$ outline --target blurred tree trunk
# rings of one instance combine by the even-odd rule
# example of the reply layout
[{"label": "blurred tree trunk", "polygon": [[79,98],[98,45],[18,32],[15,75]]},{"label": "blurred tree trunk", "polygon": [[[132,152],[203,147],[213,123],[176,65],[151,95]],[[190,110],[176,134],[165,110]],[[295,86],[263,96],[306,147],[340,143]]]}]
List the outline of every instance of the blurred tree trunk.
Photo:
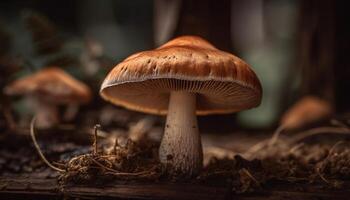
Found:
[{"label": "blurred tree trunk", "polygon": [[302,95],[309,94],[318,96],[327,100],[333,102],[334,98],[334,70],[335,64],[334,60],[335,56],[334,48],[334,39],[335,35],[334,26],[335,19],[334,10],[334,2],[325,0],[311,0],[307,1],[301,1],[300,18],[300,40],[299,51],[300,65],[302,69]]},{"label": "blurred tree trunk", "polygon": [[336,48],[334,52],[336,53],[335,60],[334,62],[336,67],[334,72],[336,78],[335,87],[335,91],[336,107],[339,112],[345,112],[350,110],[350,97],[349,93],[350,83],[350,65],[349,61],[350,43],[350,26],[349,24],[350,14],[348,6],[347,1],[341,1],[336,1],[335,10],[336,15],[335,30],[336,35],[335,40],[335,46]]},{"label": "blurred tree trunk", "polygon": [[350,49],[349,40],[350,32],[348,22],[349,17],[349,12],[345,1],[310,0],[308,1],[301,1],[300,18],[300,43],[299,47],[300,59],[300,65],[302,68],[302,94],[310,94],[318,96],[327,100],[334,104],[338,112],[343,112],[349,109],[349,105],[350,95],[348,95],[350,84],[350,71],[348,59],[348,53]]},{"label": "blurred tree trunk", "polygon": [[231,0],[223,0],[219,2],[210,0],[187,0],[182,2],[180,10],[180,15],[177,27],[175,31],[175,36],[184,35],[197,35],[202,37],[213,43],[217,47],[223,50],[230,51],[232,50],[231,46],[230,27],[231,23],[230,18],[231,4]]}]

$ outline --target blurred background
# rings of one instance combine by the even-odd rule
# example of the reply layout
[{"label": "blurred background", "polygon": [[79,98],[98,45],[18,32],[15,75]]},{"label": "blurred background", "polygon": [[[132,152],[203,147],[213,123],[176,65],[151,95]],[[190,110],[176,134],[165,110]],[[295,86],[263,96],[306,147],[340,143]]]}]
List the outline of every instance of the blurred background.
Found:
[{"label": "blurred background", "polygon": [[[88,85],[93,93],[93,100],[89,104],[81,106],[73,121],[90,126],[98,122],[107,127],[125,127],[127,122],[139,119],[144,115],[113,106],[101,100],[98,93],[100,85],[107,73],[118,63],[133,53],[154,48],[177,36],[184,35],[197,35],[203,37],[220,49],[234,54],[249,63],[258,76],[263,86],[263,99],[261,105],[257,108],[235,114],[199,117],[200,129],[206,132],[230,132],[238,129],[271,129],[282,123],[292,128],[299,128],[307,124],[321,121],[336,114],[346,114],[349,108],[350,71],[347,56],[349,50],[349,13],[344,1],[311,0],[307,1],[287,0],[224,0],[220,1],[202,0],[148,0],[136,1],[108,0],[101,1],[91,0],[52,1],[36,0],[12,0],[0,2],[0,83],[1,89],[18,78],[34,73],[47,66],[57,66]],[[5,129],[12,124],[19,126],[27,126],[34,111],[26,99],[21,97],[10,97],[1,93],[1,130]],[[155,117],[156,123],[162,124],[165,119]],[[65,112],[63,106],[60,112]]]}]

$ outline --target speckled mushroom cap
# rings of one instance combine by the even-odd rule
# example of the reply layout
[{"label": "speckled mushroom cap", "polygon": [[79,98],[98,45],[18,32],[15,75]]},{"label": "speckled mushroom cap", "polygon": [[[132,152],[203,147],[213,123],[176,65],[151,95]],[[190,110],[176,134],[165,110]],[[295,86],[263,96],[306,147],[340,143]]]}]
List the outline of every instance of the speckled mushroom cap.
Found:
[{"label": "speckled mushroom cap", "polygon": [[36,73],[22,78],[15,81],[9,85],[4,89],[5,94],[10,95],[33,95],[37,96],[41,99],[48,101],[52,103],[62,104],[75,103],[87,103],[91,98],[91,92],[89,88],[83,83],[75,79],[70,75],[65,72],[59,68],[55,67],[49,67],[43,69]]},{"label": "speckled mushroom cap", "polygon": [[197,93],[197,109],[196,113],[199,115],[229,113],[238,111],[258,106],[261,101],[262,91],[260,83],[256,75],[244,61],[237,57],[231,54],[217,49],[212,45],[200,37],[192,36],[183,36],[172,40],[158,48],[154,50],[140,52],[132,55],[114,67],[105,79],[101,87],[100,93],[103,98],[111,103],[125,107],[132,110],[155,114],[166,114],[168,109],[169,95],[171,91],[188,91],[193,93]]}]

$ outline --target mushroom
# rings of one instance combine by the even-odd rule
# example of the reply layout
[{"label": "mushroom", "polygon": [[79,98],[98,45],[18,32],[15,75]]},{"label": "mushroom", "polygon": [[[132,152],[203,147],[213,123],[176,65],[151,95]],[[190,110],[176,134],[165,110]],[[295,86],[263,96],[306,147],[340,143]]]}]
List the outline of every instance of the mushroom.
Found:
[{"label": "mushroom", "polygon": [[295,129],[299,129],[303,127],[325,119],[333,114],[334,110],[333,106],[330,102],[312,95],[308,95],[303,97],[287,110],[283,115],[281,119],[281,125],[286,129],[292,130]]},{"label": "mushroom", "polygon": [[41,70],[34,74],[22,78],[11,83],[4,88],[4,93],[8,95],[25,95],[34,100],[34,107],[37,117],[37,126],[40,128],[49,128],[58,123],[59,121],[57,105],[74,105],[87,103],[91,98],[91,91],[85,84],[73,78],[73,77],[57,67],[49,67]]},{"label": "mushroom", "polygon": [[167,115],[165,128],[159,151],[159,159],[166,167],[169,174],[182,176],[193,176],[199,173],[203,164],[203,157],[201,141],[198,128],[196,115],[202,115],[230,113],[258,106],[261,101],[262,91],[260,83],[256,75],[244,61],[234,55],[219,50],[202,38],[194,36],[182,36],[168,42],[155,50],[145,51],[131,55],[112,69],[105,79],[101,87],[100,94],[106,100],[114,104],[133,110],[152,114]]}]

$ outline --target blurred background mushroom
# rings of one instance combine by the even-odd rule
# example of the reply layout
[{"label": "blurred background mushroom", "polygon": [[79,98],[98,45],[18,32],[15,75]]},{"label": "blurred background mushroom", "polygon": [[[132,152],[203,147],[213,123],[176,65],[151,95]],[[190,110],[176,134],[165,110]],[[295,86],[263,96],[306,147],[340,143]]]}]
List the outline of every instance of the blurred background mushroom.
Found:
[{"label": "blurred background mushroom", "polygon": [[77,105],[89,102],[91,99],[91,91],[85,84],[77,80],[57,67],[48,67],[34,74],[19,79],[5,87],[4,92],[7,95],[21,95],[25,96],[31,100],[36,113],[38,127],[43,128],[49,128],[59,123],[59,114],[58,105],[68,105],[68,119],[73,119],[77,111]]},{"label": "blurred background mushroom", "polygon": [[312,123],[319,122],[328,118],[333,114],[333,106],[329,102],[314,96],[305,96],[299,100],[296,104],[290,107],[284,114],[281,119],[281,124],[284,128],[289,129],[295,129],[304,127],[307,125],[311,125]]}]

